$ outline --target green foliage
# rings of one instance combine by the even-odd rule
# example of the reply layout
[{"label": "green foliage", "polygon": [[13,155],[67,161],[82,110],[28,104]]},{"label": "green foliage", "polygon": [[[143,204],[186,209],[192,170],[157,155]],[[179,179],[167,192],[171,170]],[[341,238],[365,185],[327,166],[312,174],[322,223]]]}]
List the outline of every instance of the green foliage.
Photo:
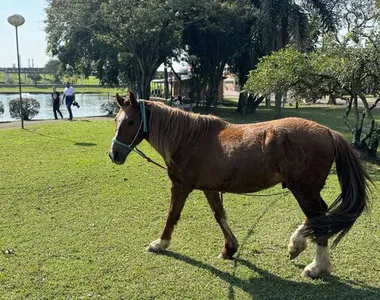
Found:
[{"label": "green foliage", "polygon": [[[244,24],[250,17],[249,9],[253,6],[250,1],[233,1],[177,1],[175,8],[184,24],[183,39],[183,46],[186,50],[189,62],[192,67],[193,75],[193,92],[199,96],[201,90],[206,90],[206,101],[207,105],[215,104],[218,99],[218,87],[222,78],[225,65],[239,48],[241,43],[242,35],[247,34],[247,29],[248,24]],[[246,30],[242,30],[244,25]]]},{"label": "green foliage", "polygon": [[[38,125],[27,124],[27,130],[13,129],[0,130],[1,167],[0,194],[1,227],[0,244],[0,294],[2,299],[204,299],[285,299],[300,300],[320,298],[340,300],[355,299],[378,300],[380,296],[380,259],[378,254],[380,214],[379,201],[374,201],[371,215],[363,215],[337,248],[330,252],[334,274],[324,279],[312,280],[301,278],[300,273],[303,267],[313,261],[315,246],[312,242],[294,264],[287,257],[287,245],[290,235],[304,221],[304,215],[291,194],[258,198],[231,194],[224,194],[224,202],[228,215],[228,221],[240,244],[237,260],[225,261],[216,258],[223,245],[223,236],[202,193],[198,191],[191,194],[186,203],[181,219],[175,229],[169,251],[159,255],[144,252],[144,248],[161,234],[170,200],[170,181],[165,172],[142,160],[138,155],[131,153],[124,166],[113,165],[106,154],[114,132],[114,123],[111,119],[68,122],[61,121]],[[284,109],[284,116],[296,115],[315,119],[337,130],[341,130],[341,122],[336,116],[344,113],[341,108],[302,107],[298,109]],[[234,109],[223,107],[215,111],[234,123],[246,123],[271,118],[270,111],[264,109],[254,116],[242,116],[234,113]],[[331,173],[321,196],[329,203],[341,192],[336,174]],[[378,165],[367,164],[367,168],[378,186],[380,182],[380,170]],[[151,158],[161,163],[161,158],[146,142],[140,148]],[[283,191],[279,185],[263,193],[270,194]],[[349,132],[344,129],[343,134],[348,138]]]},{"label": "green foliage", "polygon": [[[256,70],[251,71],[245,89],[251,93],[267,95],[271,93],[288,93],[297,99],[309,99],[314,100],[327,95],[331,97],[342,97],[349,94],[349,104],[344,117],[345,124],[349,127],[353,134],[352,144],[357,148],[376,155],[379,142],[376,142],[377,132],[377,126],[371,112],[380,100],[370,107],[366,98],[366,94],[370,94],[379,99],[380,73],[380,34],[375,29],[371,32],[371,36],[367,36],[366,28],[360,31],[357,26],[354,36],[349,34],[341,41],[336,39],[335,35],[325,35],[322,47],[307,55],[290,48],[273,53],[260,61]],[[352,124],[346,120],[353,106],[356,118]],[[359,108],[358,101],[362,101],[363,109]],[[366,129],[364,118],[369,123]],[[376,18],[370,19],[375,23]],[[374,28],[380,28],[374,24]]]},{"label": "green foliage", "polygon": [[32,73],[28,74],[28,77],[32,80],[35,85],[39,84],[38,83],[38,80],[39,82],[42,78],[40,74],[35,73]]},{"label": "green foliage", "polygon": [[87,75],[94,74],[104,83],[115,85],[121,84],[131,86],[138,91],[140,97],[145,98],[149,96],[149,84],[158,66],[165,61],[166,57],[172,56],[172,51],[178,46],[181,33],[175,14],[170,5],[170,1],[151,0],[147,1],[125,0],[97,1],[77,0],[68,2],[64,0],[50,1],[46,10],[47,14],[46,28],[49,50],[53,55],[57,55],[68,74],[77,73]]},{"label": "green foliage", "polygon": [[[40,104],[36,99],[30,98],[22,98],[23,118],[23,120],[30,120],[39,113],[40,105]],[[10,116],[13,118],[20,118],[21,114],[20,109],[20,100],[21,99],[18,98],[10,100],[9,104],[9,108]]]},{"label": "green foliage", "polygon": [[305,57],[305,55],[292,48],[288,47],[288,48],[283,49],[261,59],[255,70],[250,71],[249,79],[243,88],[251,93],[268,95],[274,92],[286,92],[305,78],[309,73],[309,65]]},{"label": "green foliage", "polygon": [[54,76],[54,83],[58,83],[60,82],[59,75],[60,67],[60,63],[58,59],[50,59],[45,65],[45,67],[43,68],[47,69],[45,70]]}]

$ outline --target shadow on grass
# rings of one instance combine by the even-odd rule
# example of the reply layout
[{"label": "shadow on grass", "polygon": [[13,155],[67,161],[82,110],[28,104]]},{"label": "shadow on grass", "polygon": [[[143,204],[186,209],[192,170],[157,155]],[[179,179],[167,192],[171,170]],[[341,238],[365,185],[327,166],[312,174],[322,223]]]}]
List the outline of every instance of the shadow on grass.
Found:
[{"label": "shadow on grass", "polygon": [[62,137],[53,136],[40,133],[32,130],[27,129],[23,129],[27,132],[38,135],[44,137],[52,139],[56,139],[58,140],[65,141],[69,142],[74,143],[75,146],[79,146],[86,147],[96,146],[97,145],[96,143],[78,142],[73,140],[61,138]]},{"label": "shadow on grass", "polygon": [[356,299],[370,299],[376,300],[380,299],[380,289],[356,282],[340,279],[334,276],[329,276],[323,280],[323,284],[317,284],[313,281],[307,282],[295,282],[272,274],[256,266],[250,262],[244,259],[236,259],[234,263],[238,266],[245,266],[257,275],[244,280],[236,275],[218,269],[210,265],[181,254],[176,253],[169,251],[164,251],[162,255],[184,262],[197,268],[204,269],[229,284],[228,295],[228,299],[236,299],[235,288],[240,289],[251,296],[254,299],[335,299],[339,300]]},{"label": "shadow on grass", "polygon": [[[308,282],[295,282],[275,275],[256,266],[247,260],[240,258],[241,251],[250,237],[254,232],[257,225],[261,220],[273,207],[281,197],[278,197],[269,203],[249,229],[234,260],[234,267],[232,272],[222,271],[210,265],[187,256],[170,251],[163,251],[162,255],[184,262],[190,265],[210,272],[215,276],[228,283],[228,299],[236,299],[235,290],[237,288],[242,290],[254,299],[335,299],[339,300],[356,299],[380,299],[380,289],[356,282],[341,279],[335,276],[328,276],[319,284],[312,280]],[[245,267],[255,274],[248,279],[239,278],[237,274],[239,267]],[[301,270],[306,266],[297,264],[295,266]]]}]

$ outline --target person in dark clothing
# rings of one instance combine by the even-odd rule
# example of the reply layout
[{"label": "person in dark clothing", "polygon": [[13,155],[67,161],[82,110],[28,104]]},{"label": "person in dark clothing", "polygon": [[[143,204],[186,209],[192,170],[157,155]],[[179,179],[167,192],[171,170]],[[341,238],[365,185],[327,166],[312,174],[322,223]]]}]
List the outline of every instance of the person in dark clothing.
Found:
[{"label": "person in dark clothing", "polygon": [[56,89],[57,88],[53,87],[53,93],[51,94],[52,100],[53,110],[55,119],[58,119],[57,115],[57,111],[62,119],[63,117],[63,116],[59,108],[60,106],[60,93],[56,91]]}]

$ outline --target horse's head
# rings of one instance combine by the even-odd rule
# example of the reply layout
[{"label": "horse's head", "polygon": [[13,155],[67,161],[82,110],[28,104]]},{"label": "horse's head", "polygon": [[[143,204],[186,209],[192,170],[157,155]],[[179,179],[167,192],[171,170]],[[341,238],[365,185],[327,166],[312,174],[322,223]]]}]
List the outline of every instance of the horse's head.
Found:
[{"label": "horse's head", "polygon": [[140,105],[133,92],[129,92],[129,99],[124,99],[116,93],[117,102],[120,108],[120,109],[115,119],[115,135],[112,141],[111,147],[109,152],[109,156],[114,163],[119,164],[123,164],[125,161],[128,155],[133,149],[137,145],[143,140],[144,136],[143,128],[147,125],[143,123],[147,121],[142,117]]}]

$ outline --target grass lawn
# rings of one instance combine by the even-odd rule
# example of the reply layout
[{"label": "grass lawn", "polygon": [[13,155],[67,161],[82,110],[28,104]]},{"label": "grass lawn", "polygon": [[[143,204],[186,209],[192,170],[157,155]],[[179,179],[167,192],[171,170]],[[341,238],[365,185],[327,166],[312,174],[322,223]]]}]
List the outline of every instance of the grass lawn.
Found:
[{"label": "grass lawn", "polygon": [[[99,83],[99,79],[93,76],[88,76],[90,77],[81,79],[80,76],[74,76],[70,77],[59,77],[63,82],[67,82],[68,81],[75,84],[87,84],[85,85],[92,84],[96,85]],[[49,84],[54,83],[54,75],[52,74],[40,74],[42,79],[38,80],[38,84]],[[21,82],[23,83],[30,84],[34,84],[33,80],[23,73],[21,75]],[[8,74],[10,82],[18,84],[18,74],[16,73],[12,73]],[[5,77],[3,72],[0,72],[0,83],[4,83],[5,81]],[[45,81],[44,79],[45,76]]]},{"label": "grass lawn", "polygon": [[[76,93],[109,93],[113,94],[120,93],[125,94],[126,92],[125,90],[121,89],[110,88],[104,87],[100,87],[96,85],[92,87],[86,86],[87,87],[82,87],[79,85],[74,85],[74,86]],[[41,86],[22,86],[22,93],[49,93],[53,92],[51,87]],[[19,90],[17,86],[11,87],[4,87],[0,86],[0,94],[3,93],[19,93]],[[62,85],[56,85],[58,91],[63,92],[64,86]]]},{"label": "grass lawn", "polygon": [[[125,165],[119,166],[112,164],[107,155],[113,133],[113,120],[106,118],[102,120],[65,122],[61,121],[32,126],[27,121],[25,129],[0,129],[0,299],[7,299],[134,299],[380,299],[380,205],[378,201],[373,202],[371,215],[362,215],[348,234],[331,254],[334,275],[318,280],[302,279],[300,274],[304,266],[311,263],[316,248],[311,244],[293,264],[287,257],[287,246],[290,235],[303,220],[304,216],[292,195],[253,197],[225,194],[225,203],[230,225],[241,245],[235,262],[216,259],[223,245],[223,236],[211,213],[206,200],[201,192],[193,192],[188,199],[180,221],[174,232],[170,250],[160,255],[144,252],[145,247],[160,236],[169,202],[170,182],[165,172],[134,154],[129,156]],[[341,120],[342,108],[305,107],[298,110],[285,108],[284,116],[296,115],[319,121],[349,136]],[[232,122],[241,123],[263,120],[272,117],[272,112],[261,108],[256,115],[244,116],[236,115],[233,108],[222,107],[214,112]],[[340,192],[337,177],[331,173],[322,195],[330,204]],[[377,186],[380,182],[380,165],[365,163]],[[157,153],[145,141],[140,148],[154,159],[163,162]],[[282,191],[279,185],[263,193],[270,194]]]}]

